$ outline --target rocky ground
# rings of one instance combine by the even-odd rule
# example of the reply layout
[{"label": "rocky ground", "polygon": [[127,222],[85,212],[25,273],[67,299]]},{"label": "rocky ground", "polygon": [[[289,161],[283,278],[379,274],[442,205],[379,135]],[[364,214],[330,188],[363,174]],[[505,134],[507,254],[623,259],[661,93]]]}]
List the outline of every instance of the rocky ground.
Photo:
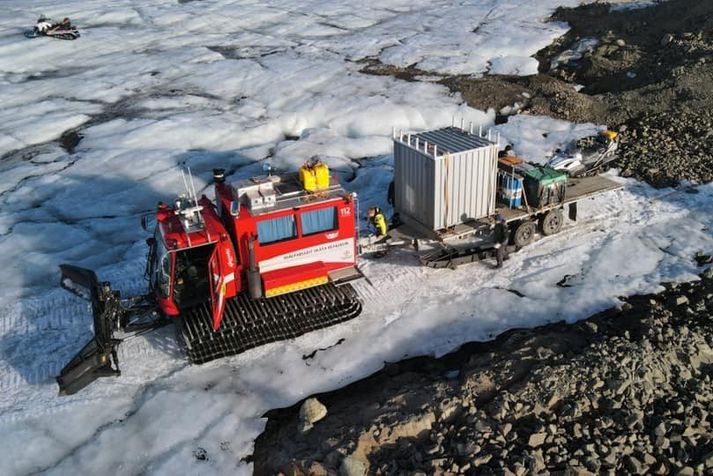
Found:
[{"label": "rocky ground", "polygon": [[[696,183],[713,181],[713,138],[710,107],[713,99],[713,3],[694,0],[669,0],[653,8],[613,12],[604,4],[593,4],[575,9],[560,9],[553,17],[571,24],[573,29],[558,42],[540,53],[541,70],[558,79],[585,86],[579,94],[592,98],[593,107],[580,118],[616,126],[625,126],[628,131],[622,136],[624,140],[619,162],[623,174],[636,176],[658,186],[670,186],[683,179]],[[552,69],[553,61],[561,57],[563,51],[572,50],[573,45],[582,44],[582,39],[597,39],[597,44],[584,53],[580,60],[565,62]]]},{"label": "rocky ground", "polygon": [[314,398],[292,408],[270,412],[266,432],[257,440],[254,458],[256,474],[320,475],[407,474],[660,474],[697,475],[713,473],[713,337],[713,268],[706,270],[698,283],[668,284],[661,294],[633,297],[616,309],[611,309],[575,325],[555,324],[535,329],[511,331],[490,343],[471,344],[441,359],[419,358],[401,362],[349,387]]}]

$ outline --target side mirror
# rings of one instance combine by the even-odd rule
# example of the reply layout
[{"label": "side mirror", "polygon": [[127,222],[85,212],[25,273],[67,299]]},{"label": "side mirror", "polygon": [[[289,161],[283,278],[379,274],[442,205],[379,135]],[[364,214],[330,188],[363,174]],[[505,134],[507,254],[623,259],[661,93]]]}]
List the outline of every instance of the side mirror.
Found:
[{"label": "side mirror", "polygon": [[236,200],[232,200],[230,206],[230,214],[233,216],[238,216],[239,214],[239,202]]}]

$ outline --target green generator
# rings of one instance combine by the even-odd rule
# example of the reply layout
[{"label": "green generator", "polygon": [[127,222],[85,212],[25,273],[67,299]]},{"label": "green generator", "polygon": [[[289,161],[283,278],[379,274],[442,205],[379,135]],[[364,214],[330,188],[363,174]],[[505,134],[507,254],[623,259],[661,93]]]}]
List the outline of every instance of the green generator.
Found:
[{"label": "green generator", "polygon": [[539,208],[564,202],[567,182],[567,174],[545,166],[539,166],[524,173],[524,190],[528,206]]}]

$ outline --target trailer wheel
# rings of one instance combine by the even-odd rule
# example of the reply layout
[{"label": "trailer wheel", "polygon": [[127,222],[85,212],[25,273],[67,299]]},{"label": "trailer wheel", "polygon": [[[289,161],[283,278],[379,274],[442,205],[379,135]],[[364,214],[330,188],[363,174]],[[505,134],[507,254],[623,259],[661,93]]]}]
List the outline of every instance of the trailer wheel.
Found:
[{"label": "trailer wheel", "polygon": [[562,228],[564,219],[561,209],[557,209],[555,210],[551,210],[541,217],[539,225],[541,231],[543,235],[548,236],[553,235],[559,232]]},{"label": "trailer wheel", "polygon": [[512,235],[512,242],[516,247],[521,248],[531,243],[534,239],[536,231],[536,227],[534,223],[528,220],[529,221],[522,221],[517,224],[514,231]]}]

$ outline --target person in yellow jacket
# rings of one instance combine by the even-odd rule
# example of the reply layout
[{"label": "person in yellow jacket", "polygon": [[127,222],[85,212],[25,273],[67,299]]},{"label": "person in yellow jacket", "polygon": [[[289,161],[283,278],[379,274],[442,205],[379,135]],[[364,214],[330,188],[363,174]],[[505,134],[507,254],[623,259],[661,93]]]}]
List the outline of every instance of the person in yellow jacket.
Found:
[{"label": "person in yellow jacket", "polygon": [[386,235],[388,231],[388,227],[386,219],[383,213],[379,207],[372,207],[368,209],[368,217],[371,224],[375,227],[377,236],[381,237]]}]

